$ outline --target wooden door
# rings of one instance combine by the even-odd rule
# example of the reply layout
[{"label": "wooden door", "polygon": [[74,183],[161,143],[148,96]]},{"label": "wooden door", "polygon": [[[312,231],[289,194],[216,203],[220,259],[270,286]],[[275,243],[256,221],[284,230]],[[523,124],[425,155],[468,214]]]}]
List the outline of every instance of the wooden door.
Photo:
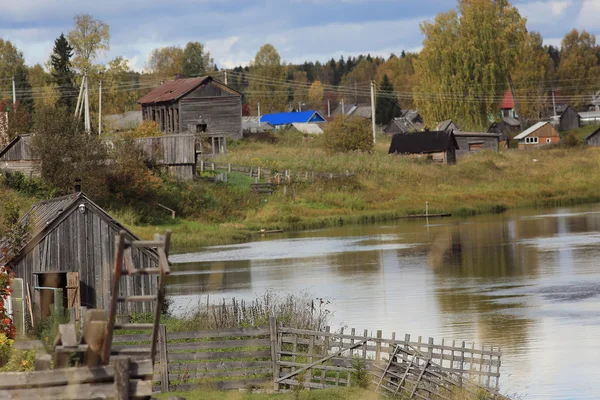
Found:
[{"label": "wooden door", "polygon": [[81,305],[80,294],[80,285],[79,272],[67,272],[67,284],[66,288],[67,296],[67,308],[69,309],[74,308],[75,314],[75,319],[78,321],[80,318],[80,309]]}]

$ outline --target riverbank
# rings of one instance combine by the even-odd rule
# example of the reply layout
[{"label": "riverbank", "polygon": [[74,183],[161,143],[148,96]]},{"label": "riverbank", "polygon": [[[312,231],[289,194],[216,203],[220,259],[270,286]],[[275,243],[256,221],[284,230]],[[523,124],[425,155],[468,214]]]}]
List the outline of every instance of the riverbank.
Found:
[{"label": "riverbank", "polygon": [[252,239],[254,233],[262,229],[302,230],[342,225],[386,222],[425,212],[425,203],[429,202],[429,213],[451,213],[455,216],[467,216],[486,213],[496,213],[515,208],[564,206],[596,202],[600,201],[600,151],[586,147],[543,149],[528,151],[485,152],[462,158],[453,166],[436,164],[388,155],[389,137],[380,137],[374,154],[356,153],[329,155],[322,150],[320,138],[308,140],[300,135],[286,133],[274,143],[248,140],[229,144],[228,155],[215,161],[282,170],[337,172],[351,171],[356,175],[348,180],[307,183],[296,183],[289,187],[287,197],[279,190],[269,197],[250,193],[247,181],[236,179],[236,195],[245,190],[248,198],[260,197],[258,201],[250,202],[251,206],[240,204],[234,216],[225,221],[200,219],[184,219],[168,225],[149,226],[129,225],[134,231],[144,237],[168,228],[174,232],[175,248],[180,251],[205,246],[245,242]]}]

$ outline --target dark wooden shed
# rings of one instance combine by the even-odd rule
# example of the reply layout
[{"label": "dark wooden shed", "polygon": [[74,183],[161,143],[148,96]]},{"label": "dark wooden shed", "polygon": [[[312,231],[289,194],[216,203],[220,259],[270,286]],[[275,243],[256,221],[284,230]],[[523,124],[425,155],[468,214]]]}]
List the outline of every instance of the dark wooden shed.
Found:
[{"label": "dark wooden shed", "polygon": [[568,105],[567,107],[561,115],[559,122],[559,131],[567,131],[579,128],[581,124],[581,118],[578,112]]},{"label": "dark wooden shed", "polygon": [[484,150],[489,150],[499,152],[500,144],[501,134],[495,133],[471,132],[454,132],[455,137],[458,144],[459,148],[456,152],[457,157],[478,152]]},{"label": "dark wooden shed", "polygon": [[393,136],[389,150],[389,154],[407,155],[417,157],[426,157],[431,160],[443,163],[452,164],[456,163],[456,152],[459,148],[457,141],[453,132],[439,131],[423,131],[425,132],[403,133],[398,133]]},{"label": "dark wooden shed", "polygon": [[168,133],[188,133],[191,125],[198,131],[190,133],[212,136],[220,135],[235,139],[242,138],[242,94],[209,76],[204,77],[176,79],[163,84],[138,100],[138,102],[142,107],[143,120],[156,121],[163,132]]},{"label": "dark wooden shed", "polygon": [[[7,260],[0,259],[0,264],[11,265],[18,278],[24,279],[24,287],[29,289],[37,310],[42,317],[47,316],[54,301],[55,289],[63,289],[63,303],[65,308],[75,308],[77,311],[79,306],[108,309],[111,293],[111,280],[116,249],[115,237],[121,231],[125,231],[130,240],[138,239],[135,235],[82,193],[74,193],[66,196],[34,204],[21,221],[29,224],[30,236],[25,245],[14,258]],[[130,277],[120,288],[120,296],[157,294],[157,276],[141,276]],[[153,250],[132,248],[133,261],[137,268],[155,268],[158,264],[158,256]],[[153,303],[127,303],[120,305],[120,313],[147,312],[153,311]],[[0,247],[6,242],[2,240]]]},{"label": "dark wooden shed", "polygon": [[595,147],[599,147],[600,145],[600,128],[599,128],[585,138],[585,141],[587,145]]},{"label": "dark wooden shed", "polygon": [[4,149],[0,150],[0,170],[4,169],[21,172],[26,175],[30,176],[39,174],[39,161],[34,158],[31,151],[31,143],[32,135],[20,135],[13,139]]}]

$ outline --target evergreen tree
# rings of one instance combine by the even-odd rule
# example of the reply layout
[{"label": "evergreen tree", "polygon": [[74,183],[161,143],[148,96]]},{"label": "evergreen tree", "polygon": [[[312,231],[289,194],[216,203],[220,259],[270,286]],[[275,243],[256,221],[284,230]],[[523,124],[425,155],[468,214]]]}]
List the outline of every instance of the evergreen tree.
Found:
[{"label": "evergreen tree", "polygon": [[380,84],[376,106],[376,123],[382,125],[386,125],[392,121],[396,117],[400,117],[401,110],[395,98],[394,89],[392,84],[387,75],[384,75]]},{"label": "evergreen tree", "polygon": [[27,68],[23,65],[16,67],[14,78],[15,76],[15,86],[17,94],[17,98],[21,106],[27,113],[32,114],[34,107],[34,102],[33,97],[32,88],[29,82],[28,76],[28,72]]},{"label": "evergreen tree", "polygon": [[52,75],[55,83],[58,87],[60,97],[57,104],[63,106],[72,111],[75,101],[75,97],[77,92],[73,84],[74,73],[71,69],[71,58],[73,55],[73,50],[63,33],[55,40],[55,44],[53,50],[53,54],[51,55]]}]

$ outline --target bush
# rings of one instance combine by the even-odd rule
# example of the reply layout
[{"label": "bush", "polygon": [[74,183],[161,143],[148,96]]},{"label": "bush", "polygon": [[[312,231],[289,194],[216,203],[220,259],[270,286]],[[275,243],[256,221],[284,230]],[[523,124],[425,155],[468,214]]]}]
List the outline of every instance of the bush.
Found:
[{"label": "bush", "polygon": [[327,152],[331,153],[357,151],[363,151],[368,152],[372,151],[374,147],[372,133],[370,124],[367,119],[356,117],[338,116],[331,122],[324,127],[324,145]]},{"label": "bush", "polygon": [[367,369],[365,360],[359,357],[355,357],[352,362],[351,383],[353,387],[358,387],[363,389],[367,389],[369,387],[371,380]]},{"label": "bush", "polygon": [[145,120],[133,130],[124,133],[123,136],[130,139],[137,138],[141,138],[161,136],[165,134],[160,130],[157,122],[148,120]]},{"label": "bush", "polygon": [[562,145],[565,147],[576,147],[583,143],[581,141],[572,131],[568,133],[568,134],[562,141]]}]

